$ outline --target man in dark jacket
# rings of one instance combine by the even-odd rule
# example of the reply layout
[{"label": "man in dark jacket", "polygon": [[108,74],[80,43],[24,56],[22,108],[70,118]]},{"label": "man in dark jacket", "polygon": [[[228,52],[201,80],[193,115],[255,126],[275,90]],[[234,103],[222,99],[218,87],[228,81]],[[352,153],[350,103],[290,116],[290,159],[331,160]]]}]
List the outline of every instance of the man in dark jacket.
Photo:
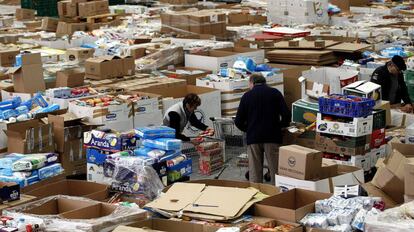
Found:
[{"label": "man in dark jacket", "polygon": [[403,111],[408,113],[412,112],[413,108],[412,103],[409,96],[403,73],[407,68],[404,59],[400,56],[396,55],[388,62],[383,66],[377,68],[372,75],[371,82],[381,85],[382,97],[383,100],[390,101],[390,104],[401,104],[401,100],[406,104],[400,109]]},{"label": "man in dark jacket", "polygon": [[235,121],[235,125],[242,131],[247,132],[247,140],[249,160],[249,182],[263,183],[263,169],[264,155],[266,155],[272,183],[275,184],[275,177],[278,167],[278,158],[279,146],[282,142],[282,128],[289,126],[291,115],[282,94],[277,89],[269,87],[266,83],[266,79],[260,74],[252,74],[249,81],[251,90],[246,93],[242,96]]}]

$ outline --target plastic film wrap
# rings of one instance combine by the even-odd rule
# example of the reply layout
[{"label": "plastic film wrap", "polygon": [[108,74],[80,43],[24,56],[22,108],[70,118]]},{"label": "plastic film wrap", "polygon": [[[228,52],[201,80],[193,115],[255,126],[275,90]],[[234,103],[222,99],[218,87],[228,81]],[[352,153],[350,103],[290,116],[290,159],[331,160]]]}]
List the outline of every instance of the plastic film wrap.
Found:
[{"label": "plastic film wrap", "polygon": [[390,232],[409,232],[414,231],[414,201],[407,203],[397,207],[386,210],[380,214],[374,215],[370,215],[366,217],[365,231],[372,232],[381,232],[385,231]]},{"label": "plastic film wrap", "polygon": [[168,46],[152,54],[146,56],[142,58],[135,60],[136,67],[136,71],[138,72],[149,71],[157,70],[158,68],[170,65],[176,65],[183,64],[184,62],[184,52],[182,47],[171,45]]},{"label": "plastic film wrap", "polygon": [[[14,207],[3,211],[3,215],[7,215],[16,219],[21,218],[25,218],[28,222],[36,220],[38,222],[42,221],[45,227],[47,232],[84,232],[109,231],[120,224],[125,224],[144,219],[146,218],[146,212],[136,207],[116,206],[80,197],[76,197],[60,195],[56,195],[32,202]],[[48,204],[55,203],[52,201],[65,201],[67,207],[63,207],[59,210],[67,209],[66,212],[58,212],[58,214],[50,215],[42,215],[30,212],[39,212],[38,208],[47,207]],[[88,210],[95,207],[106,208],[100,210],[105,216],[94,218],[87,218],[93,216],[93,213],[88,214]],[[78,216],[87,219],[74,219]],[[41,212],[45,212],[45,208],[39,211]],[[108,214],[104,212],[111,212]]]}]

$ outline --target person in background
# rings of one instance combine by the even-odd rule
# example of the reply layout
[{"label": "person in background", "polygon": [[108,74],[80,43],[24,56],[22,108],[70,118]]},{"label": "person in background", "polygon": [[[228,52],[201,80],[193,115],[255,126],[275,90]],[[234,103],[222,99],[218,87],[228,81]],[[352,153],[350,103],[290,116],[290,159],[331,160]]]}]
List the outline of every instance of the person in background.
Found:
[{"label": "person in background", "polygon": [[377,68],[373,73],[370,81],[381,85],[381,91],[382,99],[390,102],[391,105],[396,104],[401,104],[401,100],[406,104],[401,107],[402,112],[411,113],[413,110],[412,102],[409,96],[403,73],[407,68],[404,60],[401,56],[395,55],[392,59],[383,66]]},{"label": "person in background", "polygon": [[263,170],[264,156],[266,156],[272,184],[275,184],[275,175],[278,169],[278,162],[279,146],[282,142],[282,128],[289,126],[291,115],[283,96],[278,89],[269,87],[266,83],[266,79],[259,73],[255,73],[250,76],[249,83],[250,90],[242,96],[235,120],[235,124],[241,131],[246,132],[246,136],[248,148],[249,166],[249,182],[263,183]]},{"label": "person in background", "polygon": [[202,131],[208,131],[207,135],[210,136],[214,135],[214,130],[210,128],[199,120],[194,113],[197,108],[201,105],[201,99],[197,94],[191,93],[186,96],[182,102],[177,103],[169,108],[166,112],[164,116],[163,123],[164,126],[167,126],[175,129],[176,133],[176,138],[185,141],[190,141],[194,144],[198,144],[200,140],[194,139],[192,140],[188,137],[182,134],[184,130],[189,122],[192,126]]}]

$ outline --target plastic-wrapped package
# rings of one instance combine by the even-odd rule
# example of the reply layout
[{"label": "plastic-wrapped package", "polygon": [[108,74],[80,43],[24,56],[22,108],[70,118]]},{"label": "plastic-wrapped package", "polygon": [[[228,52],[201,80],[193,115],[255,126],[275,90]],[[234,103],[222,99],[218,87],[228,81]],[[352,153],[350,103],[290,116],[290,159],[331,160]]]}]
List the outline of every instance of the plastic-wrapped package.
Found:
[{"label": "plastic-wrapped package", "polygon": [[137,128],[136,127],[135,132],[139,138],[146,139],[166,138],[175,138],[175,129],[165,126],[153,126],[151,127],[143,127]]},{"label": "plastic-wrapped package", "polygon": [[142,147],[135,150],[134,149],[134,154],[138,156],[146,156],[158,159],[166,154],[166,151],[157,149],[154,149],[146,147]]},{"label": "plastic-wrapped package", "polygon": [[[146,198],[147,200],[151,200],[158,196],[161,191],[164,187],[159,177],[157,172],[151,166],[154,162],[154,160],[143,157],[123,157],[111,161],[113,166],[111,171],[112,175],[111,174],[112,181],[111,186],[114,190],[128,193],[139,194]],[[105,171],[106,174],[110,172]]]},{"label": "plastic-wrapped package", "polygon": [[60,163],[57,163],[55,164],[41,168],[38,171],[38,175],[40,180],[46,179],[50,177],[52,177],[58,175],[63,172],[63,169]]},{"label": "plastic-wrapped package", "polygon": [[353,231],[351,226],[347,224],[343,224],[343,225],[330,226],[326,228],[326,229],[330,231],[341,232],[351,232]]},{"label": "plastic-wrapped package", "polygon": [[178,139],[164,138],[160,138],[158,139],[150,140],[148,139],[144,140],[142,144],[147,147],[164,150],[170,151],[173,150],[181,150],[182,142],[182,141]]},{"label": "plastic-wrapped package", "polygon": [[308,214],[304,217],[304,218],[300,220],[300,223],[305,226],[308,227],[318,228],[325,229],[329,226],[326,214],[312,213]]},{"label": "plastic-wrapped package", "polygon": [[17,153],[12,153],[0,159],[0,169],[10,169],[12,166],[13,162],[14,162],[20,159],[25,157],[25,155]]},{"label": "plastic-wrapped package", "polygon": [[37,169],[41,168],[45,166],[47,160],[45,156],[39,156],[29,155],[13,163],[12,168],[13,171],[28,171]]},{"label": "plastic-wrapped package", "polygon": [[[120,224],[127,224],[146,219],[147,215],[145,211],[136,207],[117,206],[92,200],[85,198],[60,195],[48,197],[32,202],[31,202],[7,209],[3,211],[3,215],[11,217],[18,221],[22,218],[29,224],[41,224],[45,232],[88,232],[111,231]],[[47,205],[58,201],[64,201],[71,206],[67,209],[61,208],[42,215],[36,213],[36,209],[42,208],[48,212]]]}]

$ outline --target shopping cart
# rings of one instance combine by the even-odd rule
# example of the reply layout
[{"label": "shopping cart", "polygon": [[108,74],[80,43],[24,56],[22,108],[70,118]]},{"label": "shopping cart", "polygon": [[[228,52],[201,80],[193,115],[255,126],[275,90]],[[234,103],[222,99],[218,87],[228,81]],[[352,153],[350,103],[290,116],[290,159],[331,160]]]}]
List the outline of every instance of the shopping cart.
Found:
[{"label": "shopping cart", "polygon": [[[245,133],[241,131],[235,126],[234,117],[229,118],[225,118],[211,117],[210,119],[213,123],[214,128],[216,137],[225,141],[226,154],[230,156],[229,159],[236,157],[237,161],[236,165],[241,168],[248,167],[249,162],[247,152],[247,146]],[[263,167],[267,169],[265,176],[266,181],[270,180],[269,172],[270,172],[266,165]],[[248,170],[245,174],[246,179],[249,179],[249,173]]]}]

